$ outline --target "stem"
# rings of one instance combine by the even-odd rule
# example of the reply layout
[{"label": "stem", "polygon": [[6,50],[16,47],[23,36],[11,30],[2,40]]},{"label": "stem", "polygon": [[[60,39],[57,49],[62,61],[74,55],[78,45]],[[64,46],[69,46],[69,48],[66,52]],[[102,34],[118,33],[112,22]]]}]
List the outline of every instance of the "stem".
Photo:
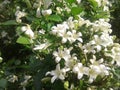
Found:
[{"label": "stem", "polygon": [[85,61],[87,67],[87,56],[88,55],[84,54],[85,56]]},{"label": "stem", "polygon": [[32,7],[32,6],[29,0],[24,0],[24,1],[29,9],[30,8]]}]

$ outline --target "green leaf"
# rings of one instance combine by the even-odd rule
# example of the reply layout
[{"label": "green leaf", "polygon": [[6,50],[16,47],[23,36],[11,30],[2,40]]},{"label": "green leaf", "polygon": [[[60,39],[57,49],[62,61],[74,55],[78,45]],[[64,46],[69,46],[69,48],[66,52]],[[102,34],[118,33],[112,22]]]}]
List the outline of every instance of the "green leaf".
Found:
[{"label": "green leaf", "polygon": [[30,16],[27,15],[26,18],[27,20],[32,22],[35,21],[40,21],[34,17]]},{"label": "green leaf", "polygon": [[0,23],[0,25],[17,25],[18,23],[14,20],[10,20],[2,23]]},{"label": "green leaf", "polygon": [[1,88],[5,88],[7,84],[7,80],[3,78],[1,79],[0,80],[0,86]]},{"label": "green leaf", "polygon": [[76,15],[80,14],[83,10],[83,8],[77,7],[72,7],[71,11],[72,15]]},{"label": "green leaf", "polygon": [[82,90],[83,86],[83,80],[80,80],[79,84],[79,88]]},{"label": "green leaf", "polygon": [[66,0],[66,2],[68,2],[70,4],[74,3],[76,0]]},{"label": "green leaf", "polygon": [[61,17],[58,15],[51,15],[47,17],[48,20],[53,21],[59,22],[62,21]]},{"label": "green leaf", "polygon": [[23,0],[26,4],[28,8],[31,8],[32,6],[30,2],[30,0]]},{"label": "green leaf", "polygon": [[29,38],[21,36],[17,39],[17,41],[16,42],[20,44],[31,44],[32,42]]},{"label": "green leaf", "polygon": [[98,3],[94,0],[88,0],[91,4],[93,7],[97,7],[98,5]]}]

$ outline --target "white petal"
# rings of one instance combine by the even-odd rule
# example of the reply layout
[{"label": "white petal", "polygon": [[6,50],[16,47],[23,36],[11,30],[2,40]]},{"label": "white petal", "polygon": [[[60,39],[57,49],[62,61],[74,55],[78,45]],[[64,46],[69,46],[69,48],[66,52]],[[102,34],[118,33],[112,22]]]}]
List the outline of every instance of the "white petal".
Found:
[{"label": "white petal", "polygon": [[83,42],[82,38],[78,38],[77,40],[81,42]]},{"label": "white petal", "polygon": [[63,37],[62,39],[62,43],[66,43],[67,41],[67,39]]},{"label": "white petal", "polygon": [[81,79],[83,77],[83,73],[78,73],[78,79]]},{"label": "white petal", "polygon": [[64,80],[65,79],[63,75],[61,74],[59,77],[59,79]]},{"label": "white petal", "polygon": [[40,17],[41,16],[41,12],[39,7],[38,6],[36,13],[36,17]]},{"label": "white petal", "polygon": [[92,83],[94,79],[93,78],[89,78],[89,83]]},{"label": "white petal", "polygon": [[60,71],[60,64],[58,64],[57,63],[56,70]]},{"label": "white petal", "polygon": [[51,79],[51,83],[52,83],[56,80],[54,79],[57,79],[57,76],[53,76]]},{"label": "white petal", "polygon": [[55,63],[59,63],[61,59],[60,57],[56,57],[55,61],[57,62]]},{"label": "white petal", "polygon": [[58,52],[54,51],[53,54],[54,56],[58,56]]},{"label": "white petal", "polygon": [[47,76],[48,75],[52,73],[48,71],[45,75]]}]

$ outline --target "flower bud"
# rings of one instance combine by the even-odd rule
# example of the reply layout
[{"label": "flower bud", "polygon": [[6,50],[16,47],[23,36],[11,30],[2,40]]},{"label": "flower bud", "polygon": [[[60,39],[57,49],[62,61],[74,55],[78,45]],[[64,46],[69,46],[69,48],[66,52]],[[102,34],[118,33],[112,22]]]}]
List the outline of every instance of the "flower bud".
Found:
[{"label": "flower bud", "polygon": [[52,10],[50,9],[46,10],[42,10],[42,14],[43,16],[47,16],[51,14],[52,14]]}]

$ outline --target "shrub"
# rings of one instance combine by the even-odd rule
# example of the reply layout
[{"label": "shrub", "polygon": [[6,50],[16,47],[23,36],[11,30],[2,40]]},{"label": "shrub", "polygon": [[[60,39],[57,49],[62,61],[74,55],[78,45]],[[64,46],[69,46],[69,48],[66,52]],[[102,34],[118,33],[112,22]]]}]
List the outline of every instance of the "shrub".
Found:
[{"label": "shrub", "polygon": [[110,13],[109,8],[113,4],[107,0],[47,0],[25,0],[17,1],[19,0],[10,1],[6,0],[0,3],[1,8],[0,12],[7,11],[0,15],[1,19],[1,36],[0,38],[1,44],[0,48],[1,52],[1,56],[4,60],[1,62],[0,77],[0,85],[1,89],[16,90],[16,89],[39,90],[98,90],[115,89],[117,90],[120,86],[119,79],[120,79],[119,75],[120,71],[119,72],[120,62],[120,43],[115,42],[116,36],[111,35],[112,31],[110,22]]}]

